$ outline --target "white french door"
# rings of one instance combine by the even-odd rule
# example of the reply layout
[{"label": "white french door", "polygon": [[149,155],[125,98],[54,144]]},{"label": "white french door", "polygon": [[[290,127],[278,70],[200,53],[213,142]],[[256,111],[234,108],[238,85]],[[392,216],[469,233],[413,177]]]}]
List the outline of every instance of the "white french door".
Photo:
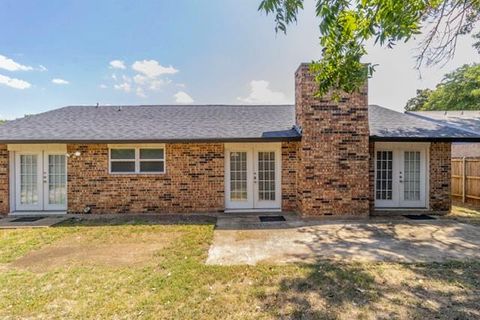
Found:
[{"label": "white french door", "polygon": [[225,193],[226,209],[233,210],[270,209],[281,209],[281,145],[277,143],[267,143],[265,144],[227,144],[225,150]]},{"label": "white french door", "polygon": [[15,157],[15,199],[16,211],[49,211],[66,210],[67,206],[67,188],[66,157],[64,153],[56,153],[44,151],[36,152],[16,152]]},{"label": "white french door", "polygon": [[418,145],[412,144],[408,145],[402,144],[396,145],[392,143],[391,145],[383,145],[375,149],[375,206],[390,208],[394,207],[403,208],[426,208],[427,149],[424,144]]}]

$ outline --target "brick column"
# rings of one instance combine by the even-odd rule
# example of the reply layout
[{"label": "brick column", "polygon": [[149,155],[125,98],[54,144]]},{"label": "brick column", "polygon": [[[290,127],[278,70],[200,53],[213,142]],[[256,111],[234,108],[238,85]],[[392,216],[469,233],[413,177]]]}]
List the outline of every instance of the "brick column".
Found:
[{"label": "brick column", "polygon": [[430,210],[435,211],[448,212],[451,208],[451,142],[432,142],[430,146],[429,186],[429,198]]},{"label": "brick column", "polygon": [[8,214],[10,209],[9,204],[9,153],[7,149],[7,145],[0,145],[0,214]]},{"label": "brick column", "polygon": [[296,122],[302,131],[302,139],[299,152],[298,185],[298,209],[304,216],[338,215],[369,215],[369,140],[368,117],[368,90],[366,84],[358,93],[350,94],[342,94],[338,100],[334,99],[331,94],[321,97],[316,97],[317,86],[308,64],[301,64],[295,75],[296,95]]}]

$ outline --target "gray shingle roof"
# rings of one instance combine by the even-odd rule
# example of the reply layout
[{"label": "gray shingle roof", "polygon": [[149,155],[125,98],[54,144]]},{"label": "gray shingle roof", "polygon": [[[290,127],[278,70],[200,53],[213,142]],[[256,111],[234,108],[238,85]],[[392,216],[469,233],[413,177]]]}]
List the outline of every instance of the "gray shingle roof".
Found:
[{"label": "gray shingle roof", "polygon": [[469,131],[475,133],[480,134],[480,111],[421,111],[417,112],[406,112],[409,114],[417,116],[428,120],[432,120],[442,124],[460,129]]},{"label": "gray shingle roof", "polygon": [[294,107],[281,105],[275,106],[234,106],[216,105],[194,106],[163,106],[70,106],[10,121],[0,127],[0,141],[7,142],[46,141],[52,142],[95,141],[121,142],[126,141],[171,141],[194,140],[278,140],[298,139],[300,135],[293,127],[295,120]]},{"label": "gray shingle roof", "polygon": [[480,139],[480,135],[449,126],[429,120],[423,119],[413,115],[394,111],[389,109],[374,105],[369,106],[369,118],[370,136],[379,140],[396,140],[394,139],[417,140],[439,139],[463,141],[464,140],[476,140]]},{"label": "gray shingle roof", "polygon": [[[295,123],[295,107],[291,105],[265,105],[261,106],[221,105],[174,106],[170,105],[160,106],[70,106],[10,121],[0,127],[0,143],[55,142],[125,142],[132,141],[153,142],[186,141],[274,141],[299,139],[300,135],[293,127]],[[424,140],[443,139],[459,141],[480,141],[480,135],[448,126],[429,120],[422,119],[416,116],[402,113],[378,106],[372,105],[369,109],[370,137],[379,140]]]}]

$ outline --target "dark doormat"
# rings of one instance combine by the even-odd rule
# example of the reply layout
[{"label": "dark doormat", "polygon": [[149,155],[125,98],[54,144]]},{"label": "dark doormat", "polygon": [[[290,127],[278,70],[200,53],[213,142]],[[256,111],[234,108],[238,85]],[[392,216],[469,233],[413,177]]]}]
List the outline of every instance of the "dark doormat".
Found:
[{"label": "dark doormat", "polygon": [[259,216],[260,221],[263,222],[279,222],[286,221],[286,219],[282,216]]},{"label": "dark doormat", "polygon": [[42,216],[43,217],[23,217],[12,220],[11,222],[34,222],[46,218]]},{"label": "dark doormat", "polygon": [[405,215],[403,216],[409,219],[416,220],[433,220],[437,219],[433,217],[428,215],[423,215],[423,214],[421,215]]}]

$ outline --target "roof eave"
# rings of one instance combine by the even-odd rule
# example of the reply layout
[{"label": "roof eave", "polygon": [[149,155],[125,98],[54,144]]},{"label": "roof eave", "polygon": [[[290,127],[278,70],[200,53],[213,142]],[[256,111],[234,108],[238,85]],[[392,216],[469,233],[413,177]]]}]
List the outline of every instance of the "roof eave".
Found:
[{"label": "roof eave", "polygon": [[271,137],[267,138],[263,137],[237,138],[213,138],[191,139],[116,139],[105,139],[83,140],[64,140],[60,139],[30,140],[0,140],[0,144],[124,144],[147,143],[209,143],[248,142],[271,142],[294,141],[300,141],[302,137],[298,136],[299,137]]},{"label": "roof eave", "polygon": [[480,137],[388,137],[374,136],[370,136],[370,141],[379,141],[402,142],[480,142]]}]

